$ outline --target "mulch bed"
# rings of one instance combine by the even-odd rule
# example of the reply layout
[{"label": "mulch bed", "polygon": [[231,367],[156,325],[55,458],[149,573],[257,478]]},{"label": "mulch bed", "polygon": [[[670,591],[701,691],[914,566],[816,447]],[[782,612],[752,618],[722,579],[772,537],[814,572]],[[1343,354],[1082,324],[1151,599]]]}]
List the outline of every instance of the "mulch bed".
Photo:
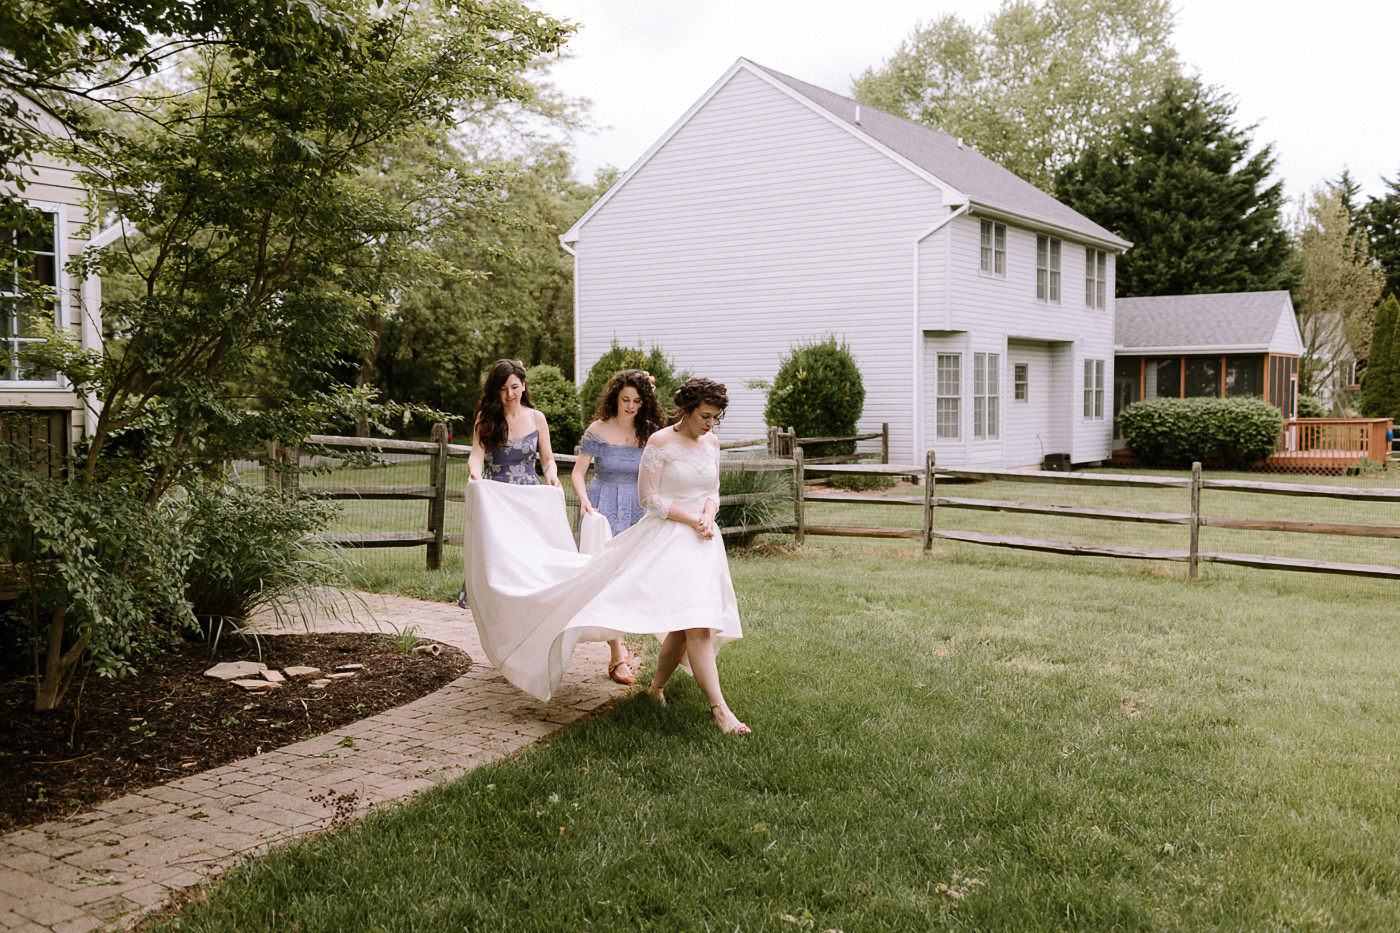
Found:
[{"label": "mulch bed", "polygon": [[[261,637],[262,657],[253,643],[226,636],[212,660],[208,645],[188,644],[167,655],[143,673],[117,682],[80,674],[57,711],[34,713],[28,653],[0,658],[0,832],[51,819],[64,818],[95,804],[318,735],[432,693],[471,669],[471,659],[461,650],[444,645],[440,656],[403,653],[381,634],[316,634]],[[311,688],[308,679],[290,680],[275,691],[253,694],[240,687],[203,675],[214,663],[237,660],[260,660],[275,670],[293,666],[317,667],[328,673],[344,663],[364,664],[355,677],[335,680],[325,687]]]}]

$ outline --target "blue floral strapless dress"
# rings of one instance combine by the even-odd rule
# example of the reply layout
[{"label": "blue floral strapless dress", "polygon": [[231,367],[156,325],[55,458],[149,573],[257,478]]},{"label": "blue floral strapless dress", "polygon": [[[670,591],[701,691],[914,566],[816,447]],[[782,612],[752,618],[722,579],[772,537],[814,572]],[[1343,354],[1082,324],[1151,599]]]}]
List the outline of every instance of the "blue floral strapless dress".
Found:
[{"label": "blue floral strapless dress", "polygon": [[595,477],[588,489],[589,500],[607,518],[614,536],[630,527],[646,514],[638,501],[637,488],[638,474],[643,447],[611,445],[590,433],[585,433],[581,445],[581,452],[594,458]]},{"label": "blue floral strapless dress", "polygon": [[536,470],[536,463],[538,459],[538,430],[524,437],[516,439],[507,439],[501,447],[485,450],[483,465],[483,478],[518,485],[540,485]]},{"label": "blue floral strapless dress", "polygon": [[[506,440],[503,446],[484,450],[483,479],[517,485],[540,485],[540,480],[536,472],[536,463],[538,459],[538,430],[522,438]],[[457,601],[459,606],[464,609],[468,607],[466,588],[464,582]],[[635,484],[635,470],[632,478]]]}]

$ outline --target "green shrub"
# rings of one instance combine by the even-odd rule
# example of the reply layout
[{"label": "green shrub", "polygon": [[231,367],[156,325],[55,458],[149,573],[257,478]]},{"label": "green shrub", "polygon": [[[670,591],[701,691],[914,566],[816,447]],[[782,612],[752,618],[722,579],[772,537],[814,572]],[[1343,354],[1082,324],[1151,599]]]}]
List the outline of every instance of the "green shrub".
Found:
[{"label": "green shrub", "polygon": [[1195,461],[1219,461],[1230,469],[1245,469],[1272,453],[1283,428],[1283,418],[1278,409],[1258,398],[1156,398],[1133,403],[1123,410],[1119,419],[1126,445],[1147,464],[1177,464]]},{"label": "green shrub", "polygon": [[191,547],[164,509],[148,507],[141,484],[82,486],[59,477],[49,477],[0,458],[0,552],[1,582],[20,596],[0,622],[10,633],[9,641],[23,640],[32,650],[36,710],[51,709],[62,700],[79,665],[87,664],[101,677],[119,678],[134,671],[138,664],[173,645],[194,620],[183,597],[183,578],[192,556]]},{"label": "green shrub", "polygon": [[546,364],[533,366],[528,370],[527,377],[534,406],[545,415],[548,421],[552,448],[557,453],[572,454],[582,435],[583,425],[581,418],[578,394],[573,385],[556,366]]},{"label": "green shrub", "polygon": [[1297,417],[1302,418],[1323,418],[1327,417],[1326,410],[1323,405],[1318,399],[1311,397],[1300,397],[1298,401],[1297,410]]},{"label": "green shrub", "polygon": [[[848,345],[832,336],[825,340],[794,347],[781,361],[767,400],[764,415],[767,425],[794,429],[798,437],[853,435],[863,410],[865,395],[861,374]],[[855,441],[808,446],[804,453],[807,457],[847,454],[855,452]]]},{"label": "green shrub", "polygon": [[258,610],[270,609],[281,623],[296,613],[306,622],[308,609],[319,604],[319,588],[334,584],[342,575],[340,567],[328,555],[322,535],[339,510],[335,503],[305,496],[280,495],[237,486],[213,484],[192,489],[178,505],[177,522],[196,555],[185,576],[185,595],[205,637],[215,642],[226,627],[236,629]]},{"label": "green shrub", "polygon": [[596,361],[579,391],[582,427],[590,422],[609,379],[617,372],[630,369],[644,370],[655,378],[655,389],[663,411],[671,418],[675,415],[673,399],[676,389],[692,376],[689,372],[677,373],[673,364],[659,347],[653,346],[649,352],[634,348],[622,347],[614,340],[610,349]]},{"label": "green shrub", "polygon": [[832,475],[828,481],[832,487],[846,491],[857,492],[888,489],[894,486],[894,479],[888,476],[878,475]]}]

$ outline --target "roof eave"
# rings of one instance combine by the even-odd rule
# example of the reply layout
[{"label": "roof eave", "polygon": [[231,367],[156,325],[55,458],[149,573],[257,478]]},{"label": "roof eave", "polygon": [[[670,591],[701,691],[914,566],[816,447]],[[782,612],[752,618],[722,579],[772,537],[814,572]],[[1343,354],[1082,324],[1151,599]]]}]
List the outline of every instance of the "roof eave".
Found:
[{"label": "roof eave", "polygon": [[1064,225],[1038,216],[1012,210],[970,197],[969,202],[971,206],[969,213],[991,219],[1000,220],[1060,234],[1065,237],[1118,252],[1124,252],[1134,244],[1110,233],[1105,237],[1077,228]]},{"label": "roof eave", "polygon": [[[1261,353],[1268,354],[1274,352],[1266,345],[1247,346],[1235,345],[1213,345],[1197,346],[1175,345],[1153,346],[1135,346],[1115,345],[1114,350],[1115,354],[1134,355],[1199,355],[1229,353]],[[1292,354],[1274,354],[1287,356]]]}]

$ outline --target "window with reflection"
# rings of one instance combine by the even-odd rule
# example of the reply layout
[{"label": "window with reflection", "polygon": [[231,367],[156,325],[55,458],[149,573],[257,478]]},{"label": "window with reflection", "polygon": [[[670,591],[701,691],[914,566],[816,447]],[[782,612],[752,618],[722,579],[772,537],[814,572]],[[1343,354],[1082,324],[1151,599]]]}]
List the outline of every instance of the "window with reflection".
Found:
[{"label": "window with reflection", "polygon": [[0,256],[6,257],[7,268],[0,275],[0,382],[51,383],[57,378],[52,371],[27,369],[18,358],[21,348],[42,340],[38,333],[40,323],[58,324],[57,284],[60,267],[55,231],[56,215],[47,213],[41,215],[31,228],[23,230],[0,230]]},{"label": "window with reflection", "polygon": [[1219,397],[1221,393],[1220,380],[1220,357],[1187,357],[1185,362],[1184,385],[1184,397]]},{"label": "window with reflection", "polygon": [[1264,393],[1264,358],[1260,356],[1227,357],[1225,378],[1226,390],[1225,394],[1230,397],[1245,396],[1255,396],[1262,397]]}]

